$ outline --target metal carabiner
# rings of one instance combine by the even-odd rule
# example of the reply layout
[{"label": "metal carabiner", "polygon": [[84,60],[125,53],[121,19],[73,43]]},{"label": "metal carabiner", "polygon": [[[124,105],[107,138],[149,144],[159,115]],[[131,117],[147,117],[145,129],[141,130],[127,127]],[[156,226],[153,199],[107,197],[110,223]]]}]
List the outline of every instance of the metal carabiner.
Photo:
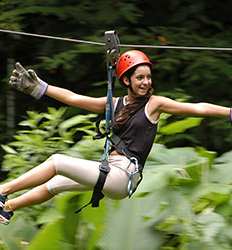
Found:
[{"label": "metal carabiner", "polygon": [[129,197],[130,198],[134,192],[136,188],[136,186],[134,186],[133,180],[134,174],[135,176],[138,172],[139,174],[139,167],[137,158],[133,157],[130,157],[130,161],[135,165],[135,170],[132,172],[127,171],[128,175],[129,178],[128,183],[127,189]]},{"label": "metal carabiner", "polygon": [[131,173],[134,174],[135,174],[139,172],[139,168],[138,159],[135,157],[130,157],[130,161],[135,165],[135,170]]}]

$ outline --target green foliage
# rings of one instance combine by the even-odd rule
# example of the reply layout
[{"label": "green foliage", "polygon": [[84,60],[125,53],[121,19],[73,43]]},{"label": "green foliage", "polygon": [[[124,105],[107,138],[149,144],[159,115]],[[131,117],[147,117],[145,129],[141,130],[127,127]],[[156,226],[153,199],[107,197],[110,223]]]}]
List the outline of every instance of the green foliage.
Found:
[{"label": "green foliage", "polygon": [[178,133],[182,133],[187,129],[197,126],[199,126],[203,118],[193,118],[189,117],[191,118],[186,118],[183,120],[174,122],[165,126],[160,129],[160,133],[165,135],[169,135]]},{"label": "green foliage", "polygon": [[[44,217],[48,216],[49,223],[43,227],[33,240],[30,245],[28,249],[32,250],[41,249],[45,249],[49,250],[52,249],[61,250],[65,249],[70,250],[74,248],[76,241],[76,236],[75,238],[77,228],[79,221],[79,216],[75,215],[74,212],[78,203],[79,197],[75,194],[71,193],[67,195],[62,195],[56,199],[56,207],[58,211],[59,215],[51,220],[49,211],[44,215]],[[49,235],[49,242],[47,240]],[[46,242],[46,244],[43,243]]]},{"label": "green foliage", "polygon": [[161,143],[167,145],[170,143],[177,144],[178,141],[188,140],[186,141],[191,142],[197,143],[197,141],[195,137],[191,134],[191,129],[199,127],[203,119],[204,118],[196,117],[190,117],[179,119],[174,118],[172,115],[168,114],[162,114],[159,120],[159,126],[158,133],[156,138],[156,142]]},{"label": "green foliage", "polygon": [[3,250],[21,250],[26,248],[34,236],[37,231],[36,227],[35,227],[34,223],[26,218],[21,217],[17,217],[17,220],[13,219],[13,222],[6,227],[0,227],[0,249]]},{"label": "green foliage", "polygon": [[[188,148],[168,149],[161,145],[156,144],[150,155],[144,175],[144,179],[142,183],[135,194],[136,198],[129,201],[125,200],[121,202],[111,210],[109,208],[109,215],[106,222],[108,227],[106,229],[101,242],[102,249],[152,249],[170,249],[230,249],[230,234],[231,226],[228,212],[225,207],[229,208],[231,201],[231,185],[226,185],[219,181],[216,183],[211,181],[211,175],[215,176],[214,171],[218,168],[217,164],[211,165],[212,159],[212,153],[206,151],[203,158],[201,149],[201,154],[192,148]],[[231,159],[226,158],[231,164]],[[117,227],[115,219],[119,224]]]},{"label": "green foliage", "polygon": [[[113,201],[105,198],[98,209],[87,208],[79,214],[75,214],[76,209],[90,200],[90,193],[80,195],[73,192],[57,196],[50,202],[17,211],[10,225],[0,228],[0,242],[2,249],[18,250],[26,248],[30,250],[39,249],[58,249],[108,250],[125,249],[129,250],[144,249],[153,249],[192,250],[196,249],[217,250],[231,249],[231,213],[232,195],[231,180],[232,176],[231,165],[231,150],[218,158],[216,152],[208,151],[201,147],[168,148],[160,144],[155,144],[149,156],[144,172],[144,178],[133,197],[122,201]],[[35,165],[41,160],[46,158],[49,153],[53,153],[55,147],[51,142],[57,142],[56,150],[78,157],[84,157],[89,159],[100,158],[104,142],[97,143],[91,139],[94,132],[92,123],[93,115],[85,116],[81,115],[72,117],[65,120],[66,109],[62,108],[57,110],[49,108],[47,113],[28,112],[28,119],[20,123],[24,129],[17,132],[14,142],[4,145],[6,152],[4,166],[17,166],[19,173],[25,172],[30,162],[28,151]],[[184,121],[183,131],[200,124],[193,119],[193,123]],[[179,127],[174,123],[173,134],[180,131]],[[10,178],[17,174],[12,167]],[[81,133],[78,141],[73,137]],[[160,131],[166,126],[163,120]],[[40,135],[43,139],[33,136],[36,134]],[[39,152],[40,158],[34,157]],[[16,158],[22,159],[17,163]],[[29,150],[29,143],[33,144]],[[25,224],[24,218],[28,221]],[[7,229],[12,227],[12,231]]]},{"label": "green foliage", "polygon": [[[80,115],[69,118],[65,120],[65,114],[67,109],[63,107],[57,110],[53,108],[48,108],[48,113],[27,112],[28,118],[18,124],[23,128],[17,131],[13,141],[6,145],[1,145],[6,153],[1,167],[10,171],[9,179],[16,177],[45,160],[52,154],[59,152],[68,154],[76,157],[81,156],[81,152],[89,151],[89,146],[87,143],[93,137],[95,128],[92,121],[96,115]],[[47,249],[59,249],[58,244],[61,249],[68,249],[75,244],[75,234],[77,223],[77,216],[74,217],[74,211],[78,206],[79,195],[74,194],[59,197],[55,205],[51,201],[42,205],[23,209],[17,213],[11,225],[15,228],[8,233],[3,227],[1,233],[0,239],[4,247],[9,246],[9,250],[23,249],[25,242],[26,246],[33,237],[32,249],[40,249],[41,241],[44,245],[44,240],[49,235],[49,244],[47,244]],[[93,155],[99,160],[103,145],[102,141],[99,146],[94,141],[94,147],[100,152],[95,151]],[[82,137],[85,138],[85,144],[79,152],[77,145]],[[34,238],[33,238],[38,230],[37,225],[49,224]],[[27,213],[28,223],[21,220]],[[30,229],[30,234],[26,232]],[[18,227],[21,229],[19,234]],[[75,218],[76,224],[73,223]]]},{"label": "green foliage", "polygon": [[48,113],[38,113],[31,111],[27,111],[28,119],[20,122],[19,125],[24,128],[18,131],[14,137],[15,140],[6,145],[2,145],[2,147],[6,152],[2,166],[3,168],[11,171],[11,179],[21,174],[27,170],[41,163],[53,154],[58,152],[63,153],[69,152],[70,155],[78,156],[79,154],[76,148],[77,139],[74,137],[79,137],[80,140],[83,135],[94,135],[94,126],[91,120],[96,116],[94,115],[86,115],[88,116],[79,115],[63,121],[66,108],[61,108],[57,110],[53,108],[48,108]]}]

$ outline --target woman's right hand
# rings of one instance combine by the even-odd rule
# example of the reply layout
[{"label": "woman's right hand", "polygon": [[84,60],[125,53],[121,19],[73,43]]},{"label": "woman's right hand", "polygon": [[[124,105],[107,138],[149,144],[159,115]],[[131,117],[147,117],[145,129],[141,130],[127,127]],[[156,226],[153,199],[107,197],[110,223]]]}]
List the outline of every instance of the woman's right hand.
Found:
[{"label": "woman's right hand", "polygon": [[45,93],[47,89],[48,85],[47,83],[43,81],[36,75],[35,71],[31,69],[27,70],[18,62],[15,64],[15,68],[10,76],[9,85],[18,90],[26,94],[28,94],[32,96],[36,99],[40,99]]}]

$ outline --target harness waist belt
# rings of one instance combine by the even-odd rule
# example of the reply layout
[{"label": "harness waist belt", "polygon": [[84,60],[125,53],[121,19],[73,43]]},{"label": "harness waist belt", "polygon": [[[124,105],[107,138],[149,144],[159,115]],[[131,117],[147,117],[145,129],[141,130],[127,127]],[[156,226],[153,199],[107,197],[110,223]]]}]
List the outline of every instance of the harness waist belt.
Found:
[{"label": "harness waist belt", "polygon": [[[140,159],[134,154],[128,150],[123,140],[118,136],[114,134],[110,138],[110,140],[113,146],[116,150],[117,152],[122,154],[126,156],[128,159],[135,158],[139,161]],[[142,171],[142,167],[140,163],[139,166],[139,171]]]}]

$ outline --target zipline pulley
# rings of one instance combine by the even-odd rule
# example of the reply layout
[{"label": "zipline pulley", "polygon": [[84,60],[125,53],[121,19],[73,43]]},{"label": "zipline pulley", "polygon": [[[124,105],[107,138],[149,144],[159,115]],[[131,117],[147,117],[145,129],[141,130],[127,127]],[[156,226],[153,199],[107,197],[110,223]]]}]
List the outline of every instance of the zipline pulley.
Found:
[{"label": "zipline pulley", "polygon": [[116,63],[120,52],[119,46],[120,42],[117,34],[116,31],[106,31],[105,34],[105,41],[106,51],[107,61],[113,66],[115,66]]}]

